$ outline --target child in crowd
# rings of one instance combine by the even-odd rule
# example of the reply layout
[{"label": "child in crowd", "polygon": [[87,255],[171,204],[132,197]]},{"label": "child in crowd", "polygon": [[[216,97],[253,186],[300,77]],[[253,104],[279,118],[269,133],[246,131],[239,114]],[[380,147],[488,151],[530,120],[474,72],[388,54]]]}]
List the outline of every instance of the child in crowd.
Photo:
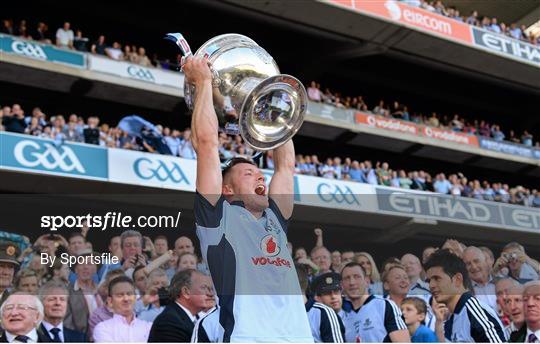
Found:
[{"label": "child in crowd", "polygon": [[405,322],[408,328],[413,343],[434,343],[438,342],[437,336],[431,329],[424,325],[424,321],[426,317],[427,307],[425,301],[417,297],[406,297],[401,304],[401,308]]}]

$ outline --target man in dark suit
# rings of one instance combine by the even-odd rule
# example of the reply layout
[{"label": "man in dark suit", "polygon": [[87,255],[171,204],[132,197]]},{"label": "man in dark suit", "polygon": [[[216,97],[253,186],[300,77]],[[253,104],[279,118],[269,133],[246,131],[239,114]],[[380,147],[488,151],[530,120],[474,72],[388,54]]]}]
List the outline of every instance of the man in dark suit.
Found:
[{"label": "man in dark suit", "polygon": [[0,317],[4,330],[0,335],[0,342],[21,342],[23,343],[48,342],[52,340],[40,330],[39,325],[43,317],[43,306],[37,297],[26,293],[16,292],[9,296],[0,309]]},{"label": "man in dark suit", "polygon": [[151,329],[148,342],[190,342],[195,323],[198,318],[198,313],[206,309],[210,308],[214,299],[213,289],[210,277],[198,271],[189,269],[176,273],[171,281],[170,290],[171,302],[155,320]]},{"label": "man in dark suit", "polygon": [[44,307],[44,318],[40,326],[42,331],[49,336],[50,341],[59,343],[62,342],[83,342],[86,340],[84,333],[70,329],[64,326],[63,321],[66,315],[68,303],[69,292],[65,285],[59,282],[51,281],[40,287],[39,295]]},{"label": "man in dark suit", "polygon": [[510,338],[510,342],[540,343],[540,281],[531,281],[524,284],[523,301],[523,306],[525,318],[525,325],[522,326],[520,330],[511,334]]}]

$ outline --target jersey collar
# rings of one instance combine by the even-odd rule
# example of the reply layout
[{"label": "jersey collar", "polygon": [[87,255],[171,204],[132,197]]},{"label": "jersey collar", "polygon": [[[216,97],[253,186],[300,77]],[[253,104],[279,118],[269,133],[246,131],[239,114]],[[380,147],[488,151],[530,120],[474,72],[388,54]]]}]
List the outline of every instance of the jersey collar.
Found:
[{"label": "jersey collar", "polygon": [[310,310],[313,306],[315,302],[313,299],[309,298],[305,305],[306,311],[306,312]]},{"label": "jersey collar", "polygon": [[466,292],[462,294],[455,308],[453,313],[456,314],[460,313],[468,299],[472,297],[472,295],[470,292]]},{"label": "jersey collar", "polygon": [[345,298],[343,298],[342,309],[346,312],[355,311],[353,312],[358,313],[360,309],[374,299],[376,297],[373,295],[369,295],[367,299],[365,301],[358,309],[354,309],[353,305],[351,301]]}]

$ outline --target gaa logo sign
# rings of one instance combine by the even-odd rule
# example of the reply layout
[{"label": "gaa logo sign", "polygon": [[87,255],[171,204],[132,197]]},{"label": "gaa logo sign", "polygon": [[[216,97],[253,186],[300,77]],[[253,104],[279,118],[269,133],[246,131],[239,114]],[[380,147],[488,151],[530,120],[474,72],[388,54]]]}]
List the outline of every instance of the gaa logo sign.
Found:
[{"label": "gaa logo sign", "polygon": [[345,203],[349,205],[355,204],[360,205],[360,203],[353,192],[349,187],[345,185],[341,186],[335,185],[336,184],[331,185],[327,183],[320,183],[317,188],[317,192],[321,200],[329,203],[334,202],[339,203],[337,204]]},{"label": "gaa logo sign", "polygon": [[47,56],[41,46],[29,42],[19,41],[14,41],[11,47],[14,52],[20,55],[23,55],[32,58],[43,60],[47,60]]},{"label": "gaa logo sign", "polygon": [[152,82],[155,82],[155,79],[153,75],[149,69],[143,68],[138,66],[130,65],[127,69],[129,76],[140,80]]},{"label": "gaa logo sign", "polygon": [[23,166],[31,168],[40,167],[50,170],[60,169],[64,172],[71,172],[75,171],[81,173],[85,173],[86,172],[76,155],[70,147],[64,146],[57,148],[48,142],[41,145],[33,141],[27,140],[22,140],[14,148],[14,156],[18,163],[19,163]]},{"label": "gaa logo sign", "polygon": [[188,178],[186,176],[178,164],[174,162],[168,164],[160,160],[152,160],[148,158],[140,158],[135,161],[133,166],[135,174],[140,178],[145,180],[156,179],[161,182],[169,181],[178,184],[184,183],[190,185]]},{"label": "gaa logo sign", "polygon": [[280,252],[280,247],[278,246],[276,238],[272,235],[266,235],[261,241],[260,246],[261,250],[265,256],[270,257],[272,257],[277,256]]}]

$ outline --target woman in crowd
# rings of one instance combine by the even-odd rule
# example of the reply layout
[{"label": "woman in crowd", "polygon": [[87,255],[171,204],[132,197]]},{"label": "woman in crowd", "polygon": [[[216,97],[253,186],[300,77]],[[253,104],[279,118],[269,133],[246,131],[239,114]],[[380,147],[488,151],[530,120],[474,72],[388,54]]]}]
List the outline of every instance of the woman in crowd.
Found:
[{"label": "woman in crowd", "polygon": [[372,256],[366,252],[358,252],[355,256],[356,263],[360,264],[364,270],[366,274],[366,279],[368,283],[368,287],[370,294],[382,296],[383,294],[383,288],[380,276],[379,271]]}]

